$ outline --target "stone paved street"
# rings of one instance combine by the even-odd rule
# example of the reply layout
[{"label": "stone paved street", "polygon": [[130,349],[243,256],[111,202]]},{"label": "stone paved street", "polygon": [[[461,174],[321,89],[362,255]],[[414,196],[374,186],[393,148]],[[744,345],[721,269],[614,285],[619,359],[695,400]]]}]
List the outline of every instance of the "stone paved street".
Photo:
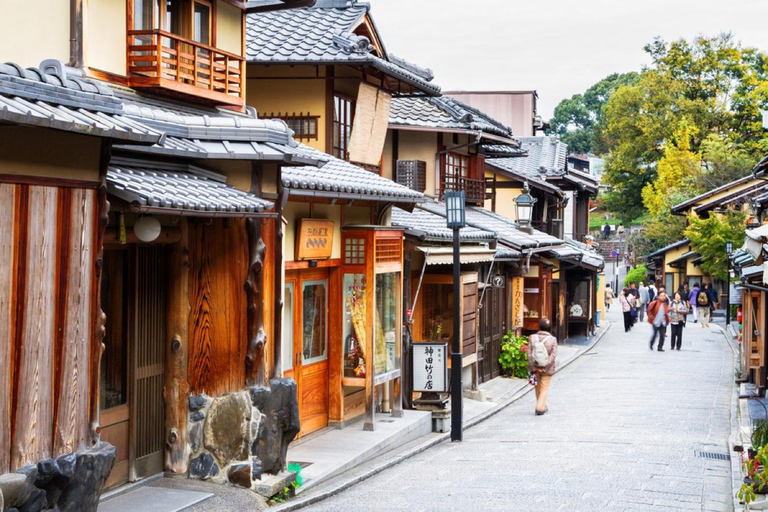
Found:
[{"label": "stone paved street", "polygon": [[733,377],[732,350],[717,329],[706,330],[690,322],[684,333],[683,351],[649,351],[650,325],[638,325],[625,336],[619,312],[614,307],[609,316],[613,323],[609,332],[597,346],[553,378],[547,415],[535,417],[532,393],[492,418],[465,432],[462,444],[445,442],[309,509],[328,511],[383,510],[471,510],[475,511],[548,510],[591,511],[732,510],[730,462],[696,457],[696,450],[727,454]]}]

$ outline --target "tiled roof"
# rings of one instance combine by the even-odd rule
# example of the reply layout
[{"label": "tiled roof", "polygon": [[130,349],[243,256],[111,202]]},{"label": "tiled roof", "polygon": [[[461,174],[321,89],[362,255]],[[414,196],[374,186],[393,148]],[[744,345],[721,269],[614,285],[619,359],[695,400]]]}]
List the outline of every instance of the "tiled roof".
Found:
[{"label": "tiled roof", "polygon": [[227,185],[225,176],[193,166],[174,164],[160,164],[153,162],[113,159],[108,169],[107,176],[108,193],[129,202],[136,211],[166,211],[171,214],[187,214],[202,216],[240,217],[259,214],[272,207],[271,203],[252,194],[244,192]]},{"label": "tiled roof", "polygon": [[566,245],[555,249],[551,252],[559,259],[569,261],[581,266],[599,270],[604,267],[604,258],[598,253],[587,248],[587,246],[566,236],[564,240]]},{"label": "tiled roof", "polygon": [[[499,240],[508,246],[518,250],[550,246],[563,244],[563,241],[540,231],[535,230],[530,234],[520,230],[516,223],[481,207],[466,207],[466,221],[468,226],[495,233]],[[445,215],[445,203],[428,202],[421,205],[421,208],[438,215]]]},{"label": "tiled roof", "polygon": [[755,179],[754,175],[749,175],[703,193],[676,205],[671,208],[671,213],[682,213],[686,211],[690,208],[716,195],[729,189],[746,185]]},{"label": "tiled roof", "polygon": [[431,95],[438,95],[441,89],[431,82],[431,73],[398,58],[390,59],[385,53],[382,59],[372,53],[372,48],[369,39],[351,33],[370,8],[369,4],[350,0],[345,2],[333,1],[318,1],[314,7],[247,15],[246,48],[247,61],[262,64],[335,64],[370,65]]},{"label": "tiled roof", "polygon": [[485,155],[487,159],[506,158],[526,157],[526,151],[514,146],[501,144],[479,144],[478,149],[481,154]]},{"label": "tiled roof", "polygon": [[668,245],[664,247],[645,256],[646,260],[647,259],[663,255],[665,253],[670,250],[681,246],[685,244],[689,244],[690,240],[686,238],[677,242]]},{"label": "tiled roof", "polygon": [[41,69],[33,68],[25,69],[15,64],[0,64],[0,120],[21,125],[42,127],[139,143],[154,143],[160,139],[161,134],[124,116],[122,101],[114,97],[110,89],[101,83],[76,76],[77,71],[65,67],[60,61],[44,61]]},{"label": "tiled roof", "polygon": [[291,195],[354,199],[390,202],[397,203],[418,203],[424,201],[424,195],[418,192],[348,162],[328,155],[308,146],[299,147],[309,158],[326,159],[330,160],[321,168],[308,166],[288,167],[282,167],[282,184],[289,190]]},{"label": "tiled roof", "polygon": [[432,128],[439,128],[478,131],[497,136],[512,139],[512,129],[506,126],[480,111],[466,104],[448,96],[442,96],[433,98],[411,97],[398,97],[392,99],[389,122],[390,126],[410,126]]},{"label": "tiled roof", "polygon": [[[453,230],[447,228],[445,215],[439,215],[417,207],[411,212],[396,207],[392,208],[392,225],[405,228],[405,234],[426,242],[450,242],[453,238]],[[494,241],[496,238],[495,233],[471,227],[466,227],[459,230],[460,241],[477,243]]]},{"label": "tiled roof", "polygon": [[539,137],[519,137],[520,149],[527,151],[527,156],[523,157],[503,159],[494,159],[493,164],[497,167],[513,172],[544,179],[552,177],[563,177],[566,173],[567,145],[555,137],[543,136]]},{"label": "tiled roof", "polygon": [[565,194],[559,187],[552,183],[547,181],[544,177],[540,177],[536,175],[511,170],[502,164],[500,166],[499,162],[506,159],[493,159],[491,160],[486,160],[486,166],[491,168],[500,170],[502,174],[522,182],[527,182],[532,188],[536,188],[559,196],[564,198]]},{"label": "tiled roof", "polygon": [[326,155],[310,155],[293,139],[291,131],[283,120],[260,119],[243,115],[232,115],[216,112],[206,113],[185,113],[156,104],[147,104],[126,98],[125,114],[132,119],[165,134],[157,144],[150,147],[130,146],[115,146],[122,149],[141,153],[192,158],[253,160],[291,163],[316,166],[328,160]]}]

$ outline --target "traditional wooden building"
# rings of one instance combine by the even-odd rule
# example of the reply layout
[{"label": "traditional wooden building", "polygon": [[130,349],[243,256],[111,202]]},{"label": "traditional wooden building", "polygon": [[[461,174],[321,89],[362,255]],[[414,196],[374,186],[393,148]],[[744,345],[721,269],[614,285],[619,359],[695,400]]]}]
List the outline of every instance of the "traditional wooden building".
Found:
[{"label": "traditional wooden building", "polygon": [[374,430],[376,411],[400,415],[402,380],[401,345],[403,266],[403,231],[390,225],[392,205],[411,211],[424,195],[380,176],[382,153],[391,103],[394,96],[440,94],[427,72],[388,53],[372,19],[370,4],[354,1],[319,0],[314,6],[289,12],[248,15],[246,48],[249,103],[264,115],[283,118],[301,142],[335,158],[323,169],[284,170],[277,190],[268,193],[285,194],[281,214],[285,219],[285,285],[282,293],[284,305],[280,370],[298,381],[302,435],[330,425],[342,427],[362,418],[364,429]]}]

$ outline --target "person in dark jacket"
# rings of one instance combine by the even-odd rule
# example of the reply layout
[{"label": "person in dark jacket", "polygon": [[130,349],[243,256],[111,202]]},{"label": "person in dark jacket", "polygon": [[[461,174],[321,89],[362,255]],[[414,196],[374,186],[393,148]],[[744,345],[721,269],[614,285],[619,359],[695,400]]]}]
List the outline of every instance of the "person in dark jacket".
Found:
[{"label": "person in dark jacket", "polygon": [[709,328],[710,315],[711,311],[711,293],[708,292],[709,284],[705,282],[696,297],[696,301],[699,317],[701,321],[702,328]]},{"label": "person in dark jacket", "polygon": [[714,284],[707,284],[707,292],[709,300],[710,308],[710,319],[712,315],[717,307],[719,300],[717,291]]},{"label": "person in dark jacket", "polygon": [[693,287],[688,296],[688,303],[690,304],[691,310],[693,314],[694,323],[697,323],[699,317],[697,300],[700,289],[699,283],[695,283]]},{"label": "person in dark jacket", "polygon": [[659,338],[658,351],[664,351],[663,347],[666,334],[666,328],[670,321],[668,301],[665,292],[660,289],[657,299],[653,301],[648,305],[647,312],[648,322],[653,326],[653,332],[650,341],[650,349],[653,350],[657,335]]}]

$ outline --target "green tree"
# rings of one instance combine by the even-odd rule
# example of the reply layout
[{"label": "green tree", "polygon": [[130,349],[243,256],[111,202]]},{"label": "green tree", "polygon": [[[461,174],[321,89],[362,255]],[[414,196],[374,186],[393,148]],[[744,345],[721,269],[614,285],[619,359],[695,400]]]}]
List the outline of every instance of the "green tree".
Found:
[{"label": "green tree", "polygon": [[[643,71],[636,83],[621,86],[612,93],[603,109],[604,131],[601,138],[606,144],[607,157],[603,180],[613,191],[607,205],[626,219],[633,213],[639,214],[643,190],[647,184],[659,179],[660,163],[673,142],[675,133],[684,122],[688,125],[690,132],[687,151],[697,154],[704,162],[704,173],[701,180],[693,180],[679,188],[679,197],[695,195],[696,189],[722,180],[723,170],[730,176],[739,174],[736,168],[748,161],[757,161],[768,149],[768,140],[761,128],[760,107],[768,106],[768,56],[752,48],[742,48],[728,33],[713,37],[698,37],[691,41],[681,40],[670,43],[657,39],[645,47],[653,64]],[[666,192],[661,182],[655,189]]]},{"label": "green tree", "polygon": [[643,264],[641,264],[636,267],[630,270],[625,278],[624,283],[624,287],[629,287],[630,283],[635,282],[633,283],[645,282],[647,278],[648,272],[647,267]]},{"label": "green tree", "polygon": [[743,238],[747,215],[744,211],[730,208],[723,214],[711,214],[708,218],[702,219],[692,212],[688,217],[688,226],[685,230],[685,235],[691,242],[691,247],[703,257],[700,266],[703,271],[714,276],[717,280],[725,280],[727,276],[726,242],[730,241],[736,244]]},{"label": "green tree", "polygon": [[557,134],[568,146],[570,151],[577,153],[596,153],[603,146],[601,138],[603,123],[603,108],[607,103],[610,96],[619,86],[636,82],[640,74],[633,72],[621,74],[615,72],[592,86],[583,94],[577,94],[560,102],[555,109],[548,134]]},{"label": "green tree", "polygon": [[638,256],[644,256],[684,238],[684,233],[686,226],[686,218],[682,216],[674,216],[668,212],[657,219],[651,220],[643,224],[644,229],[631,235],[628,239],[628,243],[631,250]]}]

